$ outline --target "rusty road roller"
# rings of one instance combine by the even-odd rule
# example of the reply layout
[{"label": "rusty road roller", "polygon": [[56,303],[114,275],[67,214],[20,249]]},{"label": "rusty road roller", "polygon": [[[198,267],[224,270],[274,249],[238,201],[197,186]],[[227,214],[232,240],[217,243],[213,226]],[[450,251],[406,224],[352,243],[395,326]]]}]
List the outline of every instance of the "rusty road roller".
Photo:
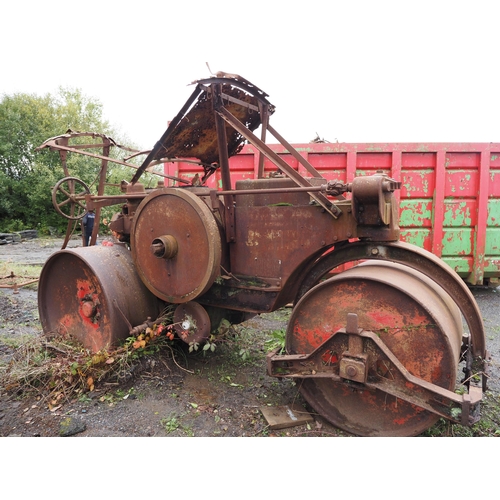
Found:
[{"label": "rusty road roller", "polygon": [[[293,305],[286,333],[286,352],[272,352],[267,357],[267,374],[275,378],[293,378],[308,404],[321,416],[344,431],[362,436],[417,436],[442,417],[467,426],[480,420],[480,401],[486,388],[487,353],[481,313],[468,287],[449,266],[429,252],[400,241],[396,192],[401,183],[380,171],[345,182],[327,180],[269,124],[275,110],[266,93],[247,80],[234,76],[203,79],[193,83],[194,91],[152,150],[112,159],[109,150],[120,145],[102,134],[71,132],[49,139],[39,147],[59,151],[66,176],[54,188],[52,197],[55,208],[69,220],[67,237],[62,249],[51,256],[42,269],[39,286],[39,312],[44,331],[71,335],[93,352],[114,347],[148,321],[154,321],[167,304],[175,306],[174,322],[183,332],[190,331],[186,341],[205,342],[224,318],[236,325],[254,315]],[[92,208],[99,218],[102,207],[119,206],[109,226],[116,238],[115,244],[66,249],[70,226]],[[166,161],[179,161],[187,159],[203,167],[202,174],[188,179],[169,176],[160,171],[157,187],[149,189],[139,182],[144,173]],[[70,153],[89,155],[102,162],[97,195],[82,181],[70,175],[65,160]],[[238,153],[244,143],[252,143],[259,152],[256,178],[231,181],[229,158]],[[106,170],[110,161],[134,168],[132,180],[122,182],[119,194],[105,195]],[[299,169],[294,168],[265,144],[269,134],[284,146]],[[219,189],[207,188],[207,179],[216,172],[221,176]]]}]

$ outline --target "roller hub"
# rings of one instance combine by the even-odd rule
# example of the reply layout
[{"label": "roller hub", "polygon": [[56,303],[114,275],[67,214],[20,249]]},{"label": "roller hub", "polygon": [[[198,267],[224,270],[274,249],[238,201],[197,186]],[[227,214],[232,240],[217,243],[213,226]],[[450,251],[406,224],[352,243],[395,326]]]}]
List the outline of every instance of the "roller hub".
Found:
[{"label": "roller hub", "polygon": [[158,258],[169,259],[174,258],[177,254],[178,250],[178,246],[177,241],[174,236],[170,235],[165,235],[154,239],[151,246],[151,250],[154,256]]}]

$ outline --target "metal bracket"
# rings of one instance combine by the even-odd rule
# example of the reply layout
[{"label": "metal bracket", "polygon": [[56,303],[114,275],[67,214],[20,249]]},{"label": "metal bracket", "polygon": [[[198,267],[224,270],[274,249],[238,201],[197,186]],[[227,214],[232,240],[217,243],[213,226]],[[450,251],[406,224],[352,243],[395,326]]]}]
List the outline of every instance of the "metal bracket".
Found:
[{"label": "metal bracket", "polygon": [[[465,425],[471,425],[479,421],[479,411],[482,392],[480,387],[470,386],[468,394],[460,395],[412,375],[374,332],[357,329],[357,315],[349,315],[347,327],[337,331],[310,354],[278,355],[276,350],[267,355],[267,375],[279,378],[328,378],[335,382],[348,384],[352,387],[367,390],[379,390],[439,415],[451,421]],[[371,351],[375,350],[379,359],[388,361],[394,369],[397,379],[392,380],[379,376],[367,377],[368,359],[365,352],[369,350],[362,347],[365,342],[371,343]],[[345,361],[341,358],[339,362],[325,363],[325,353],[334,352],[338,335],[349,335],[349,350],[342,355],[348,354]]]}]

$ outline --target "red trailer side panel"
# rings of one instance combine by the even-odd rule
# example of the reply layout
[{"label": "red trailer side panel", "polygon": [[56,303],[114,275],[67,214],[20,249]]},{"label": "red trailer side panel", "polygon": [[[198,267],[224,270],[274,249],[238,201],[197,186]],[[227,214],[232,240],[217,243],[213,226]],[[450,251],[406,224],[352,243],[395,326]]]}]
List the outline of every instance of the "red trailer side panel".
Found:
[{"label": "red trailer side panel", "polygon": [[[500,276],[500,143],[493,143],[312,143],[292,145],[296,150],[316,168],[325,179],[349,182],[356,176],[373,174],[380,169],[402,184],[402,189],[397,193],[400,203],[400,223],[403,240],[427,249],[443,259],[461,276],[473,284],[481,284],[486,280],[497,280]],[[258,178],[259,153],[254,146],[246,145],[240,153],[230,159],[233,187],[237,180]],[[203,171],[193,163],[185,162],[165,163],[165,174],[188,178]],[[271,149],[281,156],[287,163],[307,178],[308,174],[302,165],[279,144],[270,144]],[[207,182],[208,187],[220,188],[221,184],[218,170]],[[264,177],[277,170],[274,165],[265,158],[264,165]]]}]

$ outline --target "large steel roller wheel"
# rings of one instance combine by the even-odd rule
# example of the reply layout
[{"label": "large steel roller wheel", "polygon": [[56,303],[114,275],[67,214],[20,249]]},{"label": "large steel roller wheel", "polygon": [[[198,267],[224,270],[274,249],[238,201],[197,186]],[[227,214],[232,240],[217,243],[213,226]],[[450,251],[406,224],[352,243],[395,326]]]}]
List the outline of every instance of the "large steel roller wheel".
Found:
[{"label": "large steel roller wheel", "polygon": [[129,250],[120,244],[109,247],[100,246],[62,250],[52,255],[46,262],[40,275],[38,297],[39,314],[44,333],[55,333],[77,339],[88,349],[94,352],[115,347],[129,335],[131,327],[144,323],[149,318],[156,319],[159,312],[159,302],[142,283],[135,270]]},{"label": "large steel roller wheel", "polygon": [[[418,378],[450,391],[455,387],[462,337],[462,320],[458,309],[446,291],[418,271],[398,264],[382,262],[366,262],[317,285],[305,294],[294,309],[288,326],[286,347],[288,354],[309,354],[340,330],[345,327],[348,314],[357,314],[359,328],[374,333],[388,348],[409,373]],[[399,377],[394,365],[388,362],[377,348],[377,344],[364,337],[361,358],[349,367],[350,358],[345,356],[351,347],[349,335],[344,333],[334,336],[329,351],[321,354],[324,363],[333,367],[341,376],[336,378],[302,378],[298,382],[302,395],[317,412],[334,425],[348,432],[363,436],[408,436],[421,434],[438,420],[439,415],[392,394],[405,394],[406,382]],[[364,383],[353,382],[346,373],[356,374],[356,370],[363,369],[365,362],[367,379]],[[346,379],[342,378],[342,359],[347,360],[344,369]],[[383,390],[394,384],[396,390]],[[377,386],[377,380],[383,382]]]},{"label": "large steel roller wheel", "polygon": [[214,215],[205,203],[196,195],[185,189],[167,188],[154,192],[142,201],[136,212],[131,234],[131,246],[133,258],[140,277],[152,293],[167,302],[174,303],[184,303],[195,299],[207,291],[220,273],[221,255],[222,248],[220,232]]}]

